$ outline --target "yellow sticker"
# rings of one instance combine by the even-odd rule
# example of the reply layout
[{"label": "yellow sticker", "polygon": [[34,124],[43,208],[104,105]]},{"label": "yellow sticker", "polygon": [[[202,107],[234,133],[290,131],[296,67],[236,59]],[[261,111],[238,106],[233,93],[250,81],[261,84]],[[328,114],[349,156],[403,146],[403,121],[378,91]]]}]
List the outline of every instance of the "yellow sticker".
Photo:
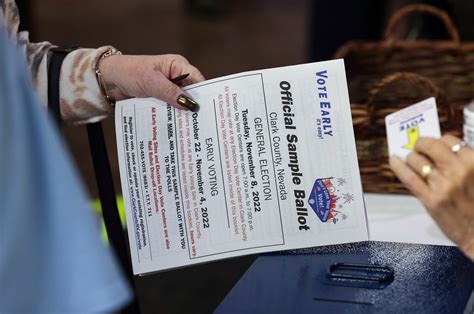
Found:
[{"label": "yellow sticker", "polygon": [[417,124],[416,126],[410,127],[407,130],[408,140],[408,144],[404,146],[404,148],[409,149],[413,149],[419,137],[419,127]]}]

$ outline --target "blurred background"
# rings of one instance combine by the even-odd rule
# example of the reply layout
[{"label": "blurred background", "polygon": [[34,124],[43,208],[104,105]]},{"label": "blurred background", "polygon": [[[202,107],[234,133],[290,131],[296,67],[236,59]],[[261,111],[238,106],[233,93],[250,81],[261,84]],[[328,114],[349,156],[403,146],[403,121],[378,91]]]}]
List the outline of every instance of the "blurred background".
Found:
[{"label": "blurred background", "polygon": [[[21,28],[29,30],[32,41],[50,41],[56,44],[72,44],[83,47],[95,47],[111,44],[126,54],[160,54],[173,53],[183,55],[208,78],[212,78],[239,72],[330,59],[337,48],[347,41],[354,39],[380,40],[387,17],[394,10],[408,3],[427,2],[447,10],[453,18],[460,31],[462,40],[471,42],[474,38],[474,1],[391,1],[369,0],[362,1],[258,0],[106,0],[99,1],[89,0],[74,1],[65,0],[29,0],[17,2],[20,8],[22,21]],[[139,300],[143,313],[209,313],[216,307],[251,264],[255,257],[249,256],[136,278]],[[81,174],[92,198],[98,198],[85,127],[68,125],[65,129],[67,142]],[[104,123],[109,154],[117,193],[121,195],[113,119],[109,118]],[[432,22],[428,20],[414,20],[420,31],[415,34],[430,37],[444,36],[442,26],[431,24],[429,32],[423,33],[423,26]],[[406,37],[414,35],[407,32]]]}]

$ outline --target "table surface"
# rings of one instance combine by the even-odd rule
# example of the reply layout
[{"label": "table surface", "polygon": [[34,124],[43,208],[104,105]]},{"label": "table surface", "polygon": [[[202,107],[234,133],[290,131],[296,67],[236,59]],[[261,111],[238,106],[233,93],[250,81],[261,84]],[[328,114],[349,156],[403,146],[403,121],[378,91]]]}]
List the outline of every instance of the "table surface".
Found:
[{"label": "table surface", "polygon": [[410,195],[364,193],[364,197],[369,227],[370,240],[421,244],[446,245],[454,245],[442,232],[418,199]]}]

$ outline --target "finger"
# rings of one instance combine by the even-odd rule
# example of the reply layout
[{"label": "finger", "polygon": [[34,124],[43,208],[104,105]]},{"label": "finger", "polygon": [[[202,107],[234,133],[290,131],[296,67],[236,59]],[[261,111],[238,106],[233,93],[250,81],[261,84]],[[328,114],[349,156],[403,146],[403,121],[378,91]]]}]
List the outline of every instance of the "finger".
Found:
[{"label": "finger", "polygon": [[423,168],[426,166],[432,166],[432,171],[424,178],[431,188],[435,187],[436,183],[439,183],[444,181],[442,174],[434,167],[429,159],[422,155],[418,153],[413,151],[407,156],[406,161],[407,165],[423,179]]},{"label": "finger", "polygon": [[[460,150],[452,153],[456,155],[456,156],[464,162],[469,162],[473,160],[474,156],[472,151],[469,147],[465,146],[461,146]],[[444,135],[441,139],[450,149],[452,152],[454,146],[463,142],[462,140],[454,136],[450,135]]]},{"label": "finger", "polygon": [[456,156],[451,152],[450,147],[443,142],[437,139],[426,137],[420,137],[415,144],[414,151],[422,154],[426,156],[434,162],[438,168],[451,165],[456,162]]},{"label": "finger", "polygon": [[156,79],[148,83],[149,85],[148,89],[151,96],[164,101],[174,107],[180,109],[184,109],[194,111],[198,111],[199,107],[198,103],[194,100],[185,92],[178,86],[170,81],[161,73],[158,73],[155,75]]},{"label": "finger", "polygon": [[401,182],[416,196],[421,200],[425,200],[429,197],[430,193],[430,189],[428,186],[415,171],[414,171],[398,157],[392,155],[389,160],[390,166]]},{"label": "finger", "polygon": [[182,85],[187,85],[197,83],[206,80],[202,74],[195,66],[191,65],[187,59],[180,55],[167,55],[171,59],[170,63],[171,65],[169,73],[171,76],[176,77],[186,73],[190,74],[186,79],[182,81]]}]

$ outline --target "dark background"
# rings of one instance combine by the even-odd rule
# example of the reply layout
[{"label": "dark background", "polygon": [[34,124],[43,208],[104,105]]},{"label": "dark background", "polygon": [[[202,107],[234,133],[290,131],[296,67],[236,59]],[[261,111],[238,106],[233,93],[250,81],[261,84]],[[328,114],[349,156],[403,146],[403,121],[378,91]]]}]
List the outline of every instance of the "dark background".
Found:
[{"label": "dark background", "polygon": [[[379,39],[388,14],[404,4],[416,2],[407,0],[393,1],[369,0],[362,1],[258,0],[116,0],[83,0],[79,1],[61,0],[17,1],[21,11],[22,23],[21,28],[29,30],[34,41],[50,41],[56,44],[72,44],[84,47],[97,47],[103,45],[113,45],[126,54],[160,54],[171,53],[182,54],[208,78],[245,71],[329,59],[337,47],[349,39]],[[143,313],[209,313],[215,308],[254,260],[255,256],[248,256],[136,278],[139,300]],[[67,143],[92,198],[96,198],[97,194],[85,128],[81,126],[66,126],[65,130]],[[474,1],[434,1],[430,2],[448,10],[460,28],[461,35],[464,40],[474,40]],[[104,123],[109,154],[117,193],[121,194],[113,122],[110,117]],[[411,22],[423,29],[428,23],[429,31],[422,33],[428,37],[444,36],[440,26],[415,17]]]}]

